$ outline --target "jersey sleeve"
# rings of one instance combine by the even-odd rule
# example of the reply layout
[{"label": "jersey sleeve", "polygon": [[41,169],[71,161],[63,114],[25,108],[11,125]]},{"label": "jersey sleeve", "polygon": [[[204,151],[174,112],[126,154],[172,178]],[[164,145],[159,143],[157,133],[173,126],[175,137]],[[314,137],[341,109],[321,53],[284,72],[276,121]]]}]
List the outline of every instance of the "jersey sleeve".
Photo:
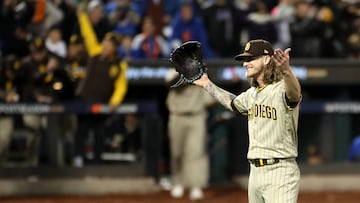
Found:
[{"label": "jersey sleeve", "polygon": [[286,107],[290,110],[291,110],[297,107],[300,103],[302,99],[302,95],[301,94],[300,98],[298,102],[290,102],[287,96],[286,95],[285,91],[284,93],[284,99]]},{"label": "jersey sleeve", "polygon": [[102,49],[101,45],[96,35],[93,27],[91,24],[88,14],[84,12],[80,12],[82,13],[78,14],[78,19],[80,27],[81,34],[84,39],[84,42],[88,53],[90,57],[92,57],[101,53]]},{"label": "jersey sleeve", "polygon": [[121,70],[121,72],[118,77],[115,81],[114,87],[115,87],[114,91],[112,97],[111,95],[110,103],[116,106],[120,105],[124,99],[125,96],[128,88],[128,82],[126,76],[127,69],[128,65],[126,61],[122,61],[120,64]]},{"label": "jersey sleeve", "polygon": [[285,83],[283,80],[281,84],[282,85],[283,93],[282,95],[285,106],[286,104],[287,109],[291,110],[297,107],[300,103],[302,99],[302,95],[301,94],[300,98],[298,102],[290,102],[286,94],[285,87]]},{"label": "jersey sleeve", "polygon": [[247,115],[248,113],[248,109],[247,105],[248,99],[249,91],[247,91],[242,93],[236,97],[231,101],[231,106],[233,111],[242,115]]}]

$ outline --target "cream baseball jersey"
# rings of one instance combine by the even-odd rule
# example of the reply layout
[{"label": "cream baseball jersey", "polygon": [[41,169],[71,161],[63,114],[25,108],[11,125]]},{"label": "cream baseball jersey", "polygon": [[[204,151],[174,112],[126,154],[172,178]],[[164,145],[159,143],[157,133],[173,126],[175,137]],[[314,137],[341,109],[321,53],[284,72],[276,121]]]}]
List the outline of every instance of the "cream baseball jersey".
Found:
[{"label": "cream baseball jersey", "polygon": [[261,159],[272,158],[295,158],[298,154],[298,138],[297,133],[299,110],[299,103],[291,108],[286,101],[285,90],[285,86],[284,80],[260,88],[251,87],[247,90],[236,97],[233,102],[233,108],[242,114],[246,114],[248,118],[249,146],[247,158],[252,159],[263,158]]}]

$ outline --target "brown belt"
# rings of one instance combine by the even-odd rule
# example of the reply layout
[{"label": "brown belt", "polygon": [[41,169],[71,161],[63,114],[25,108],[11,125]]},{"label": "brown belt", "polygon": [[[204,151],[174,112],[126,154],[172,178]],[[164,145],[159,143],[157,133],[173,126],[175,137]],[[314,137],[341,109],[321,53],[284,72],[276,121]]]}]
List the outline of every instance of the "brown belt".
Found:
[{"label": "brown belt", "polygon": [[176,115],[183,116],[191,116],[198,115],[202,112],[182,112],[180,113],[176,113]]}]

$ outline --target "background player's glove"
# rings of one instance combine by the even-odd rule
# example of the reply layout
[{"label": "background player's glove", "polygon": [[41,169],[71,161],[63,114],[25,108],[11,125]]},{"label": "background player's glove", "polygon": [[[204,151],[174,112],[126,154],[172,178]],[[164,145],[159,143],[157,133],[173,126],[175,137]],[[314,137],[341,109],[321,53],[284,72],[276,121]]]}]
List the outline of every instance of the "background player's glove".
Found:
[{"label": "background player's glove", "polygon": [[188,83],[190,84],[199,79],[207,71],[206,66],[203,62],[203,54],[200,42],[196,41],[189,41],[184,43],[174,50],[170,55],[170,61],[174,66],[176,70],[180,75],[180,79],[175,84],[170,87],[176,87],[180,86],[184,82]]}]

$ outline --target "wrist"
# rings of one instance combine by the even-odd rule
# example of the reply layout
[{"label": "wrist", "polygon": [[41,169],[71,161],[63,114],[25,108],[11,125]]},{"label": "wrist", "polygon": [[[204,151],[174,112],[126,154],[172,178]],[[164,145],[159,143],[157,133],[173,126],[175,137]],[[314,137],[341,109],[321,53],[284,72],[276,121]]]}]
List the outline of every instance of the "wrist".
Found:
[{"label": "wrist", "polygon": [[205,90],[209,90],[213,84],[210,80],[208,80],[204,83],[203,87]]},{"label": "wrist", "polygon": [[284,77],[288,77],[292,75],[292,71],[289,69],[285,69],[287,70],[281,70],[281,72]]}]

